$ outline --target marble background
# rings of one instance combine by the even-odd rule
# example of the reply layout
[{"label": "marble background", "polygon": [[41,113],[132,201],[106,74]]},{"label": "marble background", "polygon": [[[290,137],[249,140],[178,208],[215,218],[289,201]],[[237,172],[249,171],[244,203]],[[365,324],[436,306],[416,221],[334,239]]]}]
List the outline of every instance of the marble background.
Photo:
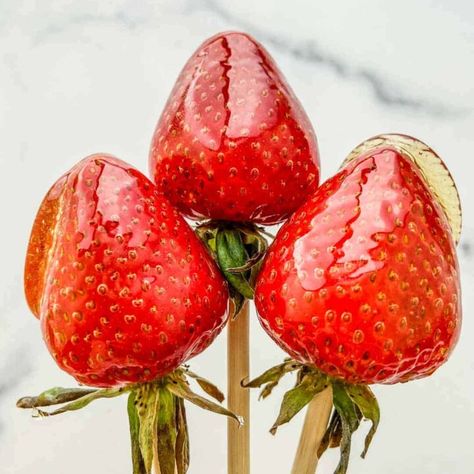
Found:
[{"label": "marble background", "polygon": [[[430,473],[474,473],[472,430],[474,422],[474,321],[471,315],[474,309],[474,187],[472,183],[474,168],[474,3],[468,0],[399,0],[319,1],[225,0],[126,1],[0,0],[0,368],[0,472],[14,474],[130,473],[125,400],[98,402],[87,410],[48,420],[36,420],[14,408],[18,395],[36,393],[49,386],[72,384],[73,380],[57,369],[42,343],[37,321],[30,315],[23,300],[22,267],[29,230],[40,200],[57,176],[87,154],[98,151],[109,151],[145,171],[151,132],[174,81],[185,60],[203,39],[221,30],[236,29],[250,31],[270,50],[308,111],[318,134],[323,162],[323,177],[330,176],[350,149],[364,139],[376,133],[398,131],[412,134],[431,144],[444,157],[458,183],[464,207],[464,231],[459,251],[462,268],[465,319],[462,338],[450,362],[429,379],[391,387],[375,387],[384,413],[379,432],[365,462],[357,458],[362,446],[362,432],[355,439],[351,472],[369,474]],[[252,400],[253,472],[287,473],[291,464],[302,419],[301,415],[273,438],[266,432],[277,410],[279,395],[260,403],[254,393]],[[225,473],[225,420],[192,408],[188,409],[192,440],[192,473]],[[225,386],[225,336],[221,336],[211,349],[192,363],[195,370]],[[254,321],[252,329],[252,371],[256,374],[283,357]],[[322,460],[319,473],[331,473],[337,456],[333,451]]]}]

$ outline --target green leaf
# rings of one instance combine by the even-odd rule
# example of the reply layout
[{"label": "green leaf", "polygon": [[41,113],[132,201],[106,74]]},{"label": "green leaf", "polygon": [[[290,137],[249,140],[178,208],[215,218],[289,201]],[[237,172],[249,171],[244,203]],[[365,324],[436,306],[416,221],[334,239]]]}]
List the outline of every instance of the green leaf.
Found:
[{"label": "green leaf", "polygon": [[352,432],[349,424],[345,419],[341,417],[342,428],[341,429],[342,433],[341,435],[340,450],[341,454],[340,456],[340,460],[334,474],[345,474],[347,471],[350,457],[351,441]]},{"label": "green leaf", "polygon": [[248,258],[246,262],[242,265],[238,267],[234,267],[230,268],[227,269],[227,272],[234,274],[244,273],[251,269],[257,264],[258,264],[263,257],[264,256],[264,252],[260,251],[258,251],[251,256],[253,257]]},{"label": "green leaf", "polygon": [[346,387],[347,392],[354,404],[358,407],[364,418],[368,419],[373,423],[365,440],[365,447],[360,457],[365,458],[371,442],[377,430],[380,419],[380,409],[376,398],[371,389],[365,385],[351,385],[347,384]]},{"label": "green leaf", "polygon": [[157,412],[159,400],[159,393],[157,383],[140,384],[135,392],[135,398],[137,403],[135,404],[139,420],[139,424],[140,428],[139,437],[140,448],[144,462],[145,470],[147,474],[151,473],[154,453],[154,446],[157,441]]},{"label": "green leaf", "polygon": [[[240,265],[244,265],[248,258],[248,256],[244,244],[242,240],[242,236],[240,231],[236,229],[224,229],[217,232],[217,239],[219,242],[219,235],[225,239],[226,245],[230,259]],[[226,270],[229,268],[231,267],[227,267]]]},{"label": "green leaf", "polygon": [[333,382],[333,399],[335,408],[338,412],[342,420],[346,420],[352,432],[356,430],[358,426],[358,418],[355,406],[351,398],[346,391],[347,385],[340,382]]},{"label": "green leaf", "polygon": [[356,407],[347,393],[345,385],[339,382],[333,382],[333,400],[335,408],[339,414],[342,425],[342,434],[340,444],[340,450],[341,454],[339,463],[334,474],[345,474],[347,471],[349,462],[351,446],[351,438],[352,434],[357,428],[359,424],[359,418]]},{"label": "green leaf", "polygon": [[191,371],[187,370],[185,374],[192,378],[193,378],[206,393],[221,403],[224,401],[225,397],[224,395],[213,383],[206,379]]},{"label": "green leaf", "polygon": [[188,384],[183,380],[175,378],[170,378],[167,383],[167,387],[173,394],[190,402],[206,410],[232,418],[237,421],[241,425],[243,425],[243,419],[222,406],[204,398],[191,391]]},{"label": "green leaf", "polygon": [[244,304],[246,300],[244,296],[232,287],[230,287],[230,294],[233,306],[231,314],[231,320],[235,320],[242,309]]},{"label": "green leaf", "polygon": [[176,431],[176,398],[167,388],[163,387],[159,389],[159,397],[157,417],[157,450],[160,469],[160,474],[175,474],[175,461],[176,455],[175,451],[177,434]]},{"label": "green leaf", "polygon": [[55,387],[41,393],[40,395],[31,397],[32,396],[23,397],[18,400],[16,404],[17,408],[24,408],[28,409],[48,406],[70,402],[97,391],[97,389],[75,388],[69,388]]},{"label": "green leaf", "polygon": [[235,275],[228,272],[224,271],[224,275],[227,280],[233,288],[237,290],[244,298],[249,299],[254,299],[254,290],[246,279],[244,275],[240,274]]},{"label": "green leaf", "polygon": [[217,260],[220,267],[229,283],[240,293],[247,299],[253,299],[254,291],[242,273],[237,274],[233,274],[228,271],[229,268],[233,268],[241,266],[245,264],[248,258],[242,240],[238,231],[224,229],[217,232],[216,241]]},{"label": "green leaf", "polygon": [[111,398],[119,396],[125,393],[131,389],[130,387],[120,387],[118,388],[114,388],[98,390],[93,391],[51,412],[47,412],[42,410],[37,410],[36,416],[53,416],[67,412],[82,409],[93,401],[103,398]]},{"label": "green leaf", "polygon": [[271,434],[275,434],[279,426],[288,422],[303,408],[314,398],[314,396],[326,388],[329,383],[328,377],[322,374],[313,372],[305,375],[297,386],[285,393],[281,406],[280,411],[277,419],[270,430]]},{"label": "green leaf", "polygon": [[272,391],[278,384],[282,377],[287,373],[301,368],[301,364],[296,361],[289,359],[282,364],[280,364],[269,369],[259,376],[252,380],[247,382],[243,381],[241,385],[246,388],[258,388],[265,385],[260,394],[259,398],[263,399],[270,395]]},{"label": "green leaf", "polygon": [[[253,289],[256,276],[260,267],[268,245],[267,241],[263,236],[263,232],[258,228],[252,225],[234,224],[219,222],[208,222],[196,228],[196,233],[205,243],[213,255],[231,287],[247,299],[253,299],[254,295]],[[238,298],[234,297],[237,309],[241,307],[242,302]]]},{"label": "green leaf", "polygon": [[210,238],[207,243],[209,248],[214,255],[216,252],[216,241],[215,237],[211,238]]},{"label": "green leaf", "polygon": [[263,259],[253,266],[250,272],[250,276],[248,280],[252,288],[255,288],[256,282],[261,269],[263,264]]},{"label": "green leaf", "polygon": [[268,235],[263,228],[252,226],[245,227],[241,226],[239,229],[243,239],[243,241],[246,246],[250,246],[265,251],[268,246],[268,243],[264,236],[264,235]]},{"label": "green leaf", "polygon": [[320,458],[329,447],[336,447],[340,445],[342,434],[342,427],[340,417],[337,411],[334,409],[328,426],[318,448],[317,457]]},{"label": "green leaf", "polygon": [[273,240],[274,238],[275,240],[275,235],[269,232],[264,228],[266,227],[257,227],[259,234],[262,235],[266,236]]},{"label": "green leaf", "polygon": [[254,262],[250,270],[250,275],[248,281],[253,289],[255,286],[256,280],[261,268],[268,246],[267,240],[263,237],[261,229],[255,227],[248,232],[242,231],[244,238],[244,243],[249,247],[248,251],[253,262]]},{"label": "green leaf", "polygon": [[184,400],[181,398],[176,398],[177,409],[176,412],[176,428],[177,432],[176,441],[176,460],[177,474],[186,474],[189,466],[189,455],[190,451],[189,444],[189,439],[186,416],[184,404]]},{"label": "green leaf", "polygon": [[127,410],[128,414],[130,431],[131,445],[132,458],[133,474],[147,474],[145,467],[143,458],[141,453],[139,437],[140,427],[140,423],[137,411],[135,405],[136,401],[135,398],[135,394],[132,390],[128,398]]},{"label": "green leaf", "polygon": [[329,447],[331,448],[335,448],[340,447],[342,438],[342,422],[340,417],[337,411],[335,410],[334,409],[335,420],[331,435],[329,442]]},{"label": "green leaf", "polygon": [[224,271],[224,275],[229,283],[246,299],[254,299],[254,291],[245,277],[241,274],[235,275],[228,272]]}]

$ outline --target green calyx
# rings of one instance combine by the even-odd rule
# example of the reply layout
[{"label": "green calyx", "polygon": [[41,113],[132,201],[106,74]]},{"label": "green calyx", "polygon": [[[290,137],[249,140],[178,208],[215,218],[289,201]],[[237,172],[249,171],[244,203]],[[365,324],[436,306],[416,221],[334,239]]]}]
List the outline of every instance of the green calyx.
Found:
[{"label": "green calyx", "polygon": [[340,448],[340,460],[334,474],[343,474],[347,472],[349,461],[352,435],[358,428],[362,419],[370,420],[372,425],[365,439],[365,447],[361,455],[364,458],[377,429],[380,418],[379,404],[369,386],[351,384],[332,378],[313,367],[287,358],[285,362],[268,370],[258,377],[251,381],[241,383],[246,388],[262,388],[259,398],[265,398],[270,395],[284,375],[291,372],[296,372],[297,378],[294,388],[285,393],[278,417],[269,432],[275,434],[279,426],[288,422],[307,405],[312,401],[314,397],[330,386],[332,387],[333,399],[333,408],[331,417],[317,453],[318,459],[329,448]]},{"label": "green calyx", "polygon": [[[132,386],[113,388],[103,389],[91,389],[73,388],[73,389],[57,387],[44,391],[40,395],[32,397],[24,397],[19,399],[16,404],[18,408],[33,409],[33,417],[45,417],[57,415],[70,411],[78,410],[85,407],[95,400],[103,398],[113,398],[121,395],[131,390]],[[40,407],[44,407],[63,404],[60,408],[50,411],[41,410]]]},{"label": "green calyx", "polygon": [[252,225],[247,225],[217,221],[212,221],[200,225],[196,229],[197,234],[210,250],[230,286],[231,296],[234,303],[234,316],[238,314],[246,298],[253,299],[255,281],[268,245],[264,235],[268,235],[264,230]]},{"label": "green calyx", "polygon": [[[150,474],[154,465],[158,467],[161,474],[186,474],[189,464],[189,442],[184,400],[205,409],[232,418],[242,426],[242,419],[221,405],[194,392],[189,385],[188,378],[194,379],[204,392],[219,402],[224,400],[222,392],[209,381],[184,368],[179,368],[170,374],[156,381],[140,384],[133,384],[117,388],[97,389],[75,388],[71,389],[56,387],[46,391],[35,397],[24,397],[17,401],[17,407],[33,409],[33,416],[46,417],[80,409],[97,399],[117,397],[125,393],[129,393],[127,407],[130,430],[133,474]],[[63,405],[52,411],[46,411],[39,409],[54,405]]]},{"label": "green calyx", "polygon": [[219,402],[223,400],[223,395],[211,382],[184,369],[179,369],[171,374],[156,382],[141,385],[130,394],[128,406],[134,474],[150,474],[154,462],[159,468],[159,473],[164,474],[183,474],[187,472],[189,464],[189,441],[184,404],[185,400],[207,410],[235,419],[241,425],[242,419],[222,406],[193,392],[190,387],[186,376],[193,377],[203,390]]}]

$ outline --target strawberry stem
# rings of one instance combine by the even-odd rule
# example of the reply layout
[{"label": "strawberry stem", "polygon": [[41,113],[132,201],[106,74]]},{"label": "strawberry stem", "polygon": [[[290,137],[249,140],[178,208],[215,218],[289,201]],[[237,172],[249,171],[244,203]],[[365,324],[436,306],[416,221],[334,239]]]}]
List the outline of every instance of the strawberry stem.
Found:
[{"label": "strawberry stem", "polygon": [[152,468],[154,456],[154,452],[157,441],[157,413],[159,405],[159,396],[158,385],[155,381],[151,383],[141,384],[135,391],[135,404],[139,422],[139,429],[138,438],[140,449],[144,464],[146,474],[150,474]]},{"label": "strawberry stem", "polygon": [[144,461],[141,450],[139,437],[140,429],[140,422],[136,406],[136,400],[135,393],[133,390],[129,396],[127,406],[131,443],[132,462],[133,474],[147,474]]},{"label": "strawberry stem", "polygon": [[184,401],[183,399],[178,397],[176,400],[177,405],[176,412],[176,426],[177,430],[176,441],[176,460],[177,474],[184,474],[187,472],[189,465],[189,454],[190,456],[189,438]]},{"label": "strawberry stem", "polygon": [[176,456],[176,448],[177,428],[176,423],[177,397],[164,386],[159,388],[159,403],[157,415],[157,455],[161,474],[175,474]]},{"label": "strawberry stem", "polygon": [[372,426],[366,437],[364,450],[361,455],[364,458],[377,429],[380,419],[380,412],[377,400],[368,386],[351,384],[333,378],[323,373],[314,367],[287,358],[285,362],[268,370],[258,377],[248,382],[243,382],[242,386],[249,388],[263,387],[259,398],[266,398],[286,373],[297,371],[297,381],[295,387],[287,392],[284,396],[277,419],[269,431],[274,434],[279,426],[290,421],[300,411],[328,387],[332,387],[334,409],[331,419],[319,446],[317,454],[318,459],[328,448],[340,447],[341,457],[334,474],[346,474],[348,467],[350,454],[352,434],[357,430],[363,418],[372,421]]},{"label": "strawberry stem", "polygon": [[249,299],[253,299],[254,293],[244,272],[234,273],[229,272],[228,269],[244,266],[249,258],[243,243],[240,232],[223,229],[225,230],[218,230],[216,237],[216,250],[218,263],[226,278],[233,288],[245,298]]},{"label": "strawberry stem", "polygon": [[[189,441],[184,402],[186,400],[204,409],[232,418],[241,425],[242,419],[224,407],[193,392],[189,385],[187,377],[192,379],[209,395],[221,403],[224,398],[222,392],[208,380],[183,367],[155,381],[141,384],[131,384],[126,386],[102,389],[84,388],[67,388],[55,387],[33,397],[21,397],[17,403],[17,407],[34,409],[33,416],[51,416],[81,409],[98,399],[116,397],[129,392],[127,407],[131,442],[133,474],[150,474],[154,463],[159,466],[160,474],[186,474],[189,464]],[[39,408],[61,404],[61,407],[50,412],[39,410]]]},{"label": "strawberry stem", "polygon": [[219,221],[210,221],[199,225],[196,229],[196,233],[206,245],[229,283],[231,296],[234,303],[233,318],[239,313],[243,306],[245,299],[253,299],[255,281],[268,245],[265,235],[268,235],[264,230],[253,225]]}]

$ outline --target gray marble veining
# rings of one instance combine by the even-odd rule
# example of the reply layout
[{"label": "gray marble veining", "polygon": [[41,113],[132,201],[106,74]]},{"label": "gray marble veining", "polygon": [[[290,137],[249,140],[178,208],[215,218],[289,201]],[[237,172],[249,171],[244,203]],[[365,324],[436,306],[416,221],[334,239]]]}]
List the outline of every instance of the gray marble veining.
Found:
[{"label": "gray marble veining", "polygon": [[411,110],[423,112],[427,114],[461,115],[472,112],[473,107],[461,108],[455,108],[441,102],[426,101],[407,94],[392,84],[387,84],[387,80],[381,76],[378,72],[368,68],[351,66],[347,58],[337,56],[328,51],[323,50],[314,39],[308,38],[300,42],[296,42],[290,37],[277,36],[256,25],[252,21],[248,21],[233,14],[231,10],[227,9],[217,0],[201,0],[191,4],[193,9],[202,8],[219,16],[225,23],[234,25],[241,30],[249,32],[259,38],[261,42],[287,54],[289,54],[299,61],[303,61],[318,66],[329,68],[337,74],[341,79],[363,81],[370,87],[376,100],[389,107],[401,107]]}]

